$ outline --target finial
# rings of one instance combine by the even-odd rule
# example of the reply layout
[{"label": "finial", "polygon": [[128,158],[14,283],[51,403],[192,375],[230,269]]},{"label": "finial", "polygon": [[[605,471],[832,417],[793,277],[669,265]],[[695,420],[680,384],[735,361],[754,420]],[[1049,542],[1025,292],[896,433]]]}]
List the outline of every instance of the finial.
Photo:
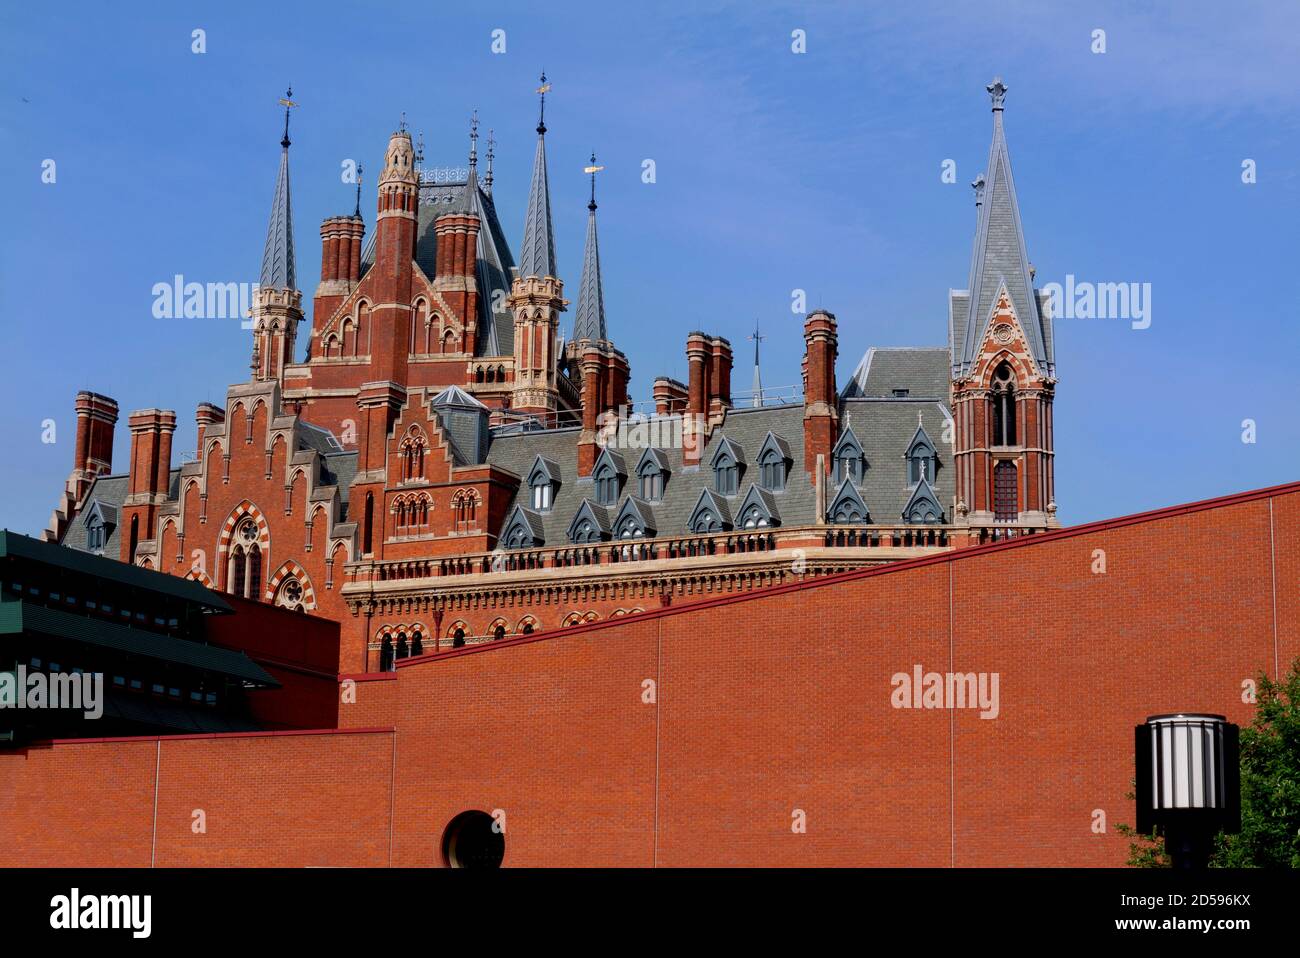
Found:
[{"label": "finial", "polygon": [[471,122],[470,139],[471,143],[469,157],[469,165],[472,169],[476,167],[477,161],[478,120],[477,113],[477,109],[472,111]]},{"label": "finial", "polygon": [[407,128],[406,119],[406,112],[402,110],[399,123],[399,132],[406,132]]},{"label": "finial", "polygon": [[547,80],[544,69],[540,76],[540,85],[536,92],[540,95],[539,116],[539,123],[537,129],[538,135],[544,135],[546,128],[544,121],[544,112],[545,94],[551,89],[551,85]]},{"label": "finial", "polygon": [[748,339],[756,343],[756,356],[757,354],[757,344],[767,338],[760,334],[759,325],[757,318],[754,333],[749,336]]},{"label": "finial", "polygon": [[595,212],[597,205],[595,199],[595,182],[596,174],[604,169],[604,166],[596,165],[596,156],[593,150],[590,159],[590,165],[584,168],[584,173],[590,174],[591,178],[591,198],[588,207],[589,211]]},{"label": "finial", "polygon": [[287,90],[285,98],[280,98],[278,102],[285,107],[285,119],[284,134],[281,142],[282,148],[287,150],[291,142],[289,138],[289,123],[290,109],[299,105],[292,101],[292,89],[290,84]]},{"label": "finial", "polygon": [[485,179],[486,192],[490,197],[493,180],[493,165],[495,142],[494,135],[494,131],[490,129],[487,142],[488,146],[487,153],[487,167]]},{"label": "finial", "polygon": [[354,213],[355,218],[361,218],[361,211],[360,207],[361,201],[361,194],[363,167],[358,164],[356,176],[356,207]]},{"label": "finial", "polygon": [[977,209],[982,204],[983,196],[986,183],[985,174],[981,172],[971,184],[975,192]]},{"label": "finial", "polygon": [[421,167],[424,159],[424,148],[423,135],[422,131],[418,135],[416,148],[414,158],[414,163],[417,170]]},{"label": "finial", "polygon": [[991,96],[992,102],[992,111],[999,112],[1004,109],[1003,103],[1008,87],[1005,85],[1000,77],[995,77],[993,81],[985,88]]}]

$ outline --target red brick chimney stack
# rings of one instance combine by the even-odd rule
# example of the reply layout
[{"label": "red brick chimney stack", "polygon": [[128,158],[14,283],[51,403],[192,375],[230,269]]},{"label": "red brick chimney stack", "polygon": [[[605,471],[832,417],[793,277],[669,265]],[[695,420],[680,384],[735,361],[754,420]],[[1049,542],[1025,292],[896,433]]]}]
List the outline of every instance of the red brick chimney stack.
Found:
[{"label": "red brick chimney stack", "polygon": [[806,318],[804,329],[805,348],[804,367],[804,401],[805,466],[815,485],[818,454],[823,456],[823,471],[829,472],[832,450],[838,438],[838,410],[835,365],[837,354],[837,324],[834,315],[824,310],[816,310]]},{"label": "red brick chimney stack", "polygon": [[81,503],[95,478],[111,471],[114,428],[118,418],[118,405],[113,399],[88,391],[81,391],[76,398],[77,431],[73,476],[76,504]]}]

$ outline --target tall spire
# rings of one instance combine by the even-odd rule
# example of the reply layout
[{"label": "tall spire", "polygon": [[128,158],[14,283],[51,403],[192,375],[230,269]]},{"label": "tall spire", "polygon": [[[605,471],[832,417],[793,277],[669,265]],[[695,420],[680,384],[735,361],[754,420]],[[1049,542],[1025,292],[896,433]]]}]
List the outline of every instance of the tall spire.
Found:
[{"label": "tall spire", "polygon": [[298,105],[292,101],[292,90],[290,86],[285,97],[278,101],[285,107],[284,135],[281,142],[282,152],[264,250],[260,281],[260,286],[278,289],[296,289],[294,249],[290,197],[289,154],[289,119],[290,109]]},{"label": "tall spire", "polygon": [[999,76],[986,88],[992,100],[993,134],[986,173],[975,181],[978,223],[971,264],[968,305],[963,341],[953,346],[962,348],[958,363],[961,373],[969,371],[1003,288],[1024,332],[1031,355],[1044,373],[1051,376],[1053,361],[1033,285],[1033,278],[1028,260],[1003,123],[1004,105],[1007,88]]},{"label": "tall spire", "polygon": [[751,406],[760,408],[764,403],[760,371],[760,365],[759,344],[765,337],[760,334],[757,319],[754,333],[748,338],[755,343],[753,382],[752,390],[753,396]]},{"label": "tall spire", "polygon": [[596,219],[595,182],[596,174],[604,168],[596,165],[596,157],[593,151],[590,164],[583,170],[591,175],[591,197],[588,207],[589,213],[584,254],[584,258],[572,339],[576,341],[584,339],[602,341],[607,339],[599,256]]},{"label": "tall spire", "polygon": [[544,99],[550,87],[543,72],[538,90],[541,100],[537,130],[538,138],[529,196],[519,268],[520,277],[556,277],[557,271],[551,215],[545,148]]}]

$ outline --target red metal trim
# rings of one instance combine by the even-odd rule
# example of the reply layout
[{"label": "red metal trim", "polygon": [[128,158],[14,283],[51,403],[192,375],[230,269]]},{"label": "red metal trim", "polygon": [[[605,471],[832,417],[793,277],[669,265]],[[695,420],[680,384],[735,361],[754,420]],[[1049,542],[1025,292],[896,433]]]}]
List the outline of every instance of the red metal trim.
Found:
[{"label": "red metal trim", "polygon": [[130,743],[166,742],[172,741],[317,735],[356,734],[388,734],[396,732],[395,727],[367,727],[363,728],[335,728],[219,733],[202,733],[167,736],[129,736],[94,738],[58,739],[33,742],[28,747],[48,747],[79,744]]}]

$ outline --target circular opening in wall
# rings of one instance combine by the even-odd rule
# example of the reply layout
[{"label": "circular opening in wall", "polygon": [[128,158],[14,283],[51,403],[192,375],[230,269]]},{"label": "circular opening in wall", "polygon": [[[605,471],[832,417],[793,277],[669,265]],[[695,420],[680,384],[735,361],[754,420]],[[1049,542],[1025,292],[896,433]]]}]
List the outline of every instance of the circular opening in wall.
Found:
[{"label": "circular opening in wall", "polygon": [[493,817],[483,811],[474,810],[464,812],[454,818],[448,825],[443,837],[443,855],[448,868],[497,868],[501,866],[504,855],[504,834],[495,830]]}]

